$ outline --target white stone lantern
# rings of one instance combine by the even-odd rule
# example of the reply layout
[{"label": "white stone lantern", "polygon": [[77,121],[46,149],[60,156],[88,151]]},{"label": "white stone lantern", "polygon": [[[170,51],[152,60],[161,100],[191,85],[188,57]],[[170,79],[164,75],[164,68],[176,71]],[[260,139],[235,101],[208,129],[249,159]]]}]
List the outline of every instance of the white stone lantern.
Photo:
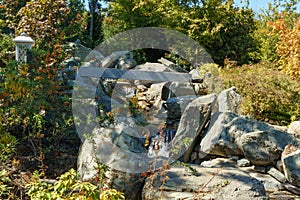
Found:
[{"label": "white stone lantern", "polygon": [[27,63],[28,61],[28,50],[30,50],[31,49],[33,44],[34,44],[34,40],[25,33],[22,33],[21,35],[13,39],[13,41],[16,45],[16,60],[20,63]]}]

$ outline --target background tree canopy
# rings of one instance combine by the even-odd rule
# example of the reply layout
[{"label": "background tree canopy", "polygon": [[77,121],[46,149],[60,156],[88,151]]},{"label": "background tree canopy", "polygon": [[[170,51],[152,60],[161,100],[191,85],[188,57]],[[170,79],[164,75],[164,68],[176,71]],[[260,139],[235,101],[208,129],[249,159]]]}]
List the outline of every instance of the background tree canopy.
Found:
[{"label": "background tree canopy", "polygon": [[256,28],[256,24],[253,11],[249,8],[239,8],[233,5],[233,1],[218,1],[214,0],[200,1],[190,1],[164,0],[160,1],[154,0],[143,1],[115,0],[109,4],[108,13],[103,26],[104,36],[107,38],[119,32],[138,27],[162,27],[180,31],[186,34],[201,44],[212,56],[216,63],[222,64],[225,58],[236,61],[240,64],[247,63],[257,60],[254,56],[257,49],[257,45],[252,35]]}]

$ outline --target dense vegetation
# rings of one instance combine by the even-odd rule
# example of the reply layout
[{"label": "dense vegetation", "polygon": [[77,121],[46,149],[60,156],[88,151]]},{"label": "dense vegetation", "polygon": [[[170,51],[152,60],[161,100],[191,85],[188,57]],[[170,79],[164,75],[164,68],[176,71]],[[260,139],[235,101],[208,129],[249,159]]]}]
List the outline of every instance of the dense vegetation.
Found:
[{"label": "dense vegetation", "polygon": [[[245,7],[238,8],[232,0],[144,0],[117,0],[111,1],[87,0],[88,9],[84,7],[84,0],[0,0],[0,193],[1,199],[19,199],[23,197],[35,199],[50,199],[100,198],[123,198],[122,194],[114,190],[103,189],[103,180],[94,185],[77,180],[75,171],[69,169],[76,166],[65,166],[64,170],[54,174],[50,166],[56,156],[67,152],[61,144],[70,143],[79,145],[80,141],[77,137],[71,112],[71,97],[63,93],[65,86],[57,77],[63,60],[68,57],[64,49],[64,44],[80,39],[83,45],[93,48],[102,41],[117,33],[137,27],[162,27],[180,31],[200,43],[210,54],[219,67],[220,73],[226,86],[236,86],[244,98],[242,104],[243,113],[257,119],[280,125],[287,125],[292,121],[300,119],[300,16],[295,10],[299,0],[280,1],[274,0],[267,9],[255,14],[244,1]],[[35,41],[33,52],[33,60],[27,64],[19,64],[14,61],[14,45],[11,39],[23,32],[29,34]],[[54,185],[41,181],[42,178],[61,176]],[[32,162],[25,161],[23,157],[30,157]],[[26,163],[32,166],[26,169]],[[72,149],[76,154],[78,148]],[[109,7],[103,6],[106,2]]]}]

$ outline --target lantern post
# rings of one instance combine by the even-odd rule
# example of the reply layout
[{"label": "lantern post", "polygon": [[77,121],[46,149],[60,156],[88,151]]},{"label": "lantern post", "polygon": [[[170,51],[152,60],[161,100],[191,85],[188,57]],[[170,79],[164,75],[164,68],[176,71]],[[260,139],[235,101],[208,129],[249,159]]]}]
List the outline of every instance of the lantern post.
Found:
[{"label": "lantern post", "polygon": [[16,60],[20,63],[27,63],[29,60],[29,58],[28,54],[30,53],[27,51],[31,49],[33,44],[34,44],[34,40],[25,33],[22,33],[21,35],[13,39],[13,41],[16,45]]}]

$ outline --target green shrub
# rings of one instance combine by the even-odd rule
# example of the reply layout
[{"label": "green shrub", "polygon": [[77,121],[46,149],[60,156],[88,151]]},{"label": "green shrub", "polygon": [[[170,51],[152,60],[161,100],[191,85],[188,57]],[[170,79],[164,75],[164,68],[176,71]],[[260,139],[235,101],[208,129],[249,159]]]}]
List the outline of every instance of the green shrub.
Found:
[{"label": "green shrub", "polygon": [[0,171],[0,196],[1,198],[7,195],[8,191],[9,191],[7,183],[9,183],[11,181],[9,177],[8,176],[8,171],[4,169]]},{"label": "green shrub", "polygon": [[222,77],[226,87],[236,86],[243,98],[241,107],[243,114],[249,115],[259,120],[265,121],[273,124],[286,125],[295,120],[300,118],[300,90],[299,86],[300,84],[299,80],[290,77],[279,71],[270,68],[269,64],[257,64],[255,65],[246,65],[230,69],[221,70]]},{"label": "green shrub", "polygon": [[[15,160],[11,158],[15,155],[16,151],[15,145],[17,144],[17,141],[15,137],[8,133],[3,130],[3,127],[0,125],[0,177],[0,199],[15,199],[14,190],[15,189],[13,186],[11,178],[12,173],[15,166],[14,161]],[[0,124],[3,122],[0,116]]]},{"label": "green shrub", "polygon": [[122,193],[117,191],[114,189],[100,190],[97,186],[92,184],[92,183],[80,181],[75,170],[71,168],[69,171],[61,175],[58,179],[58,181],[53,184],[48,183],[44,182],[40,179],[41,175],[37,172],[34,173],[29,184],[25,185],[28,190],[27,194],[34,200],[46,199],[51,200],[55,200],[59,199],[62,200],[66,199],[70,200],[74,199],[83,199],[81,200],[90,199],[112,199],[116,200],[121,199],[125,199]]},{"label": "green shrub", "polygon": [[1,68],[4,68],[7,62],[14,59],[14,52],[13,54],[14,49],[13,38],[10,36],[5,35],[0,33],[0,72],[2,75],[2,71]]},{"label": "green shrub", "polygon": [[7,162],[10,158],[16,151],[15,146],[17,142],[16,138],[10,134],[5,132],[4,131],[0,129],[0,163],[2,164]]}]

